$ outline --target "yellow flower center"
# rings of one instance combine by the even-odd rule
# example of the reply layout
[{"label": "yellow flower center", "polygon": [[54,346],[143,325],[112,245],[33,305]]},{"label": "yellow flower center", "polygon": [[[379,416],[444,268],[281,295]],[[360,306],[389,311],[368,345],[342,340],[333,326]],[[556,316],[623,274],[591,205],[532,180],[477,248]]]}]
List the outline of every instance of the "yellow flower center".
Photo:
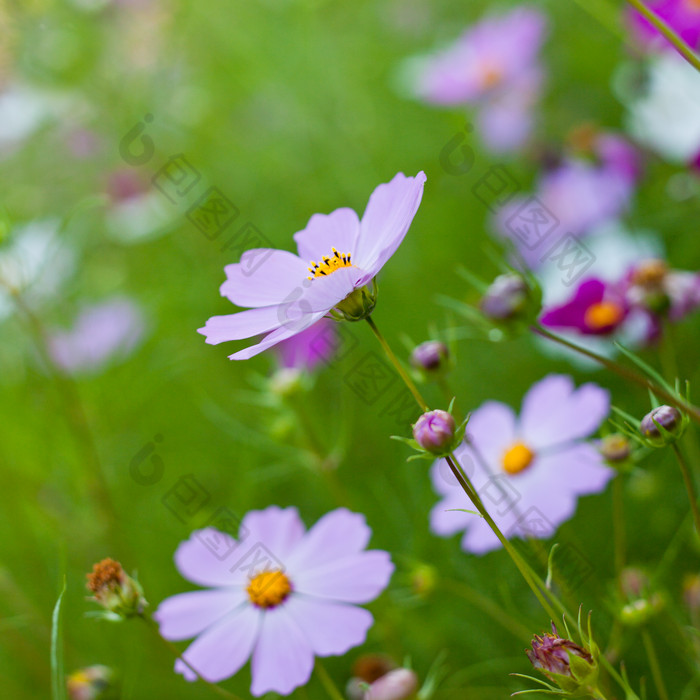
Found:
[{"label": "yellow flower center", "polygon": [[314,261],[310,261],[310,266],[307,268],[311,274],[308,278],[310,281],[317,277],[326,276],[341,268],[348,267],[352,267],[351,257],[350,253],[341,254],[335,248],[331,248],[332,253],[332,257],[323,256],[322,261],[318,263]]},{"label": "yellow flower center", "polygon": [[503,75],[502,71],[496,64],[487,64],[483,69],[481,73],[481,81],[483,89],[490,89],[496,86],[501,82]]},{"label": "yellow flower center", "polygon": [[623,318],[623,309],[616,303],[603,301],[592,305],[586,310],[584,317],[584,322],[589,328],[598,329],[616,325]]},{"label": "yellow flower center", "polygon": [[511,447],[504,452],[502,459],[503,470],[509,474],[516,474],[527,468],[531,463],[534,458],[534,453],[523,442],[515,442]]},{"label": "yellow flower center", "polygon": [[700,12],[700,0],[685,0],[686,7],[687,7],[691,10]]},{"label": "yellow flower center", "polygon": [[291,583],[286,575],[280,570],[276,569],[259,573],[250,580],[246,590],[250,600],[255,606],[265,609],[275,607],[284,601],[292,591]]}]

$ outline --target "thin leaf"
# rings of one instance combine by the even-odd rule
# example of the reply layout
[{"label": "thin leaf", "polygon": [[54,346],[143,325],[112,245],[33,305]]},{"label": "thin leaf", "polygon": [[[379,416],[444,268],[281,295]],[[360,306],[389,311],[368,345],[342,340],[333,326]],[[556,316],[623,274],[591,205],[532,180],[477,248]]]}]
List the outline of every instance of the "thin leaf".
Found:
[{"label": "thin leaf", "polygon": [[52,696],[53,700],[66,700],[66,690],[64,676],[62,635],[60,628],[60,611],[62,602],[66,589],[66,580],[64,575],[63,586],[53,610],[52,617],[51,642],[51,665],[52,687]]}]

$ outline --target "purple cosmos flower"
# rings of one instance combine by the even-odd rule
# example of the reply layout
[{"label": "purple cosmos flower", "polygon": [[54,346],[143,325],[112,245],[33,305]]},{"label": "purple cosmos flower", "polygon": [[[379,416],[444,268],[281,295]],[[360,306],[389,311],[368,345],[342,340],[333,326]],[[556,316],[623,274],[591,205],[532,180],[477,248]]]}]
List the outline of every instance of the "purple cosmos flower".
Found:
[{"label": "purple cosmos flower", "polygon": [[[595,445],[582,441],[595,431],[610,411],[609,392],[591,383],[576,389],[570,376],[550,375],[531,387],[524,399],[520,418],[507,405],[493,401],[487,402],[473,412],[467,427],[467,441],[455,453],[489,512],[506,536],[547,538],[552,535],[556,527],[574,515],[578,496],[603,490],[614,472],[605,465]],[[462,546],[465,550],[481,554],[497,548],[500,543],[483,518],[454,509],[475,509],[454,478],[444,460],[437,460],[431,471],[433,486],[443,498],[431,511],[431,530],[439,535],[448,536],[465,529]]]},{"label": "purple cosmos flower", "polygon": [[[580,236],[606,221],[616,218],[629,207],[641,171],[638,152],[630,143],[615,134],[600,131],[592,135],[586,149],[586,158],[582,157],[581,148],[567,153],[554,166],[545,170],[539,179],[534,197],[515,197],[496,214],[495,225],[500,234],[515,244],[528,266],[535,269],[543,263],[543,252],[554,247],[557,240],[568,234]],[[544,223],[533,224],[533,204],[537,205]]]},{"label": "purple cosmos flower", "polygon": [[329,362],[336,350],[339,342],[336,322],[331,319],[323,318],[313,325],[301,332],[279,343],[275,348],[282,368],[312,371],[320,364]]},{"label": "purple cosmos flower", "polygon": [[546,22],[545,16],[533,8],[520,7],[502,16],[486,18],[469,29],[449,48],[421,61],[414,89],[418,96],[428,102],[441,105],[478,105],[481,109],[478,120],[481,132],[487,145],[493,150],[505,151],[517,149],[529,136],[533,122],[531,111],[541,91],[542,72],[538,62],[538,55],[545,34]]},{"label": "purple cosmos flower", "polygon": [[213,344],[267,334],[261,342],[230,355],[230,359],[247,359],[307,329],[333,310],[352,320],[364,318],[371,312],[374,302],[363,288],[373,279],[400,245],[409,228],[422,197],[425,174],[421,171],[414,178],[398,173],[390,182],[377,187],[371,196],[361,222],[352,209],[340,208],[328,215],[314,214],[305,229],[293,235],[299,251],[298,256],[283,250],[261,249],[244,252],[240,262],[226,267],[227,279],[220,292],[235,304],[252,308],[235,314],[211,317],[199,332],[206,336],[206,343]]},{"label": "purple cosmos flower", "polygon": [[617,285],[610,285],[600,279],[593,278],[584,280],[576,289],[572,298],[562,305],[546,309],[540,320],[543,325],[555,328],[571,328],[585,335],[608,335],[616,331],[626,319],[629,309],[623,290]]},{"label": "purple cosmos flower", "polygon": [[[646,4],[654,13],[668,25],[690,46],[695,49],[700,46],[700,0],[652,0]],[[628,8],[627,17],[632,30],[642,44],[650,48],[673,49],[674,47],[658,31],[649,21],[633,8]]]},{"label": "purple cosmos flower", "polygon": [[[165,639],[178,640],[197,637],[182,656],[205,679],[215,683],[234,675],[251,657],[252,682],[251,693],[257,697],[271,691],[286,695],[309,680],[316,656],[340,655],[363,642],[374,619],[368,611],[355,606],[375,599],[386,587],[394,568],[387,552],[376,550],[365,551],[371,532],[362,516],[341,508],[326,514],[307,533],[296,509],[273,507],[248,513],[241,522],[238,540],[211,528],[197,531],[175,552],[175,564],[184,578],[210,589],[177,595],[162,602],[154,616]],[[197,677],[179,660],[174,667],[190,681]]]},{"label": "purple cosmos flower", "polygon": [[97,371],[108,362],[117,357],[124,357],[133,351],[144,335],[145,323],[141,309],[132,301],[125,298],[115,298],[108,301],[86,307],[79,314],[72,328],[66,331],[57,331],[49,336],[49,351],[56,365],[70,373]]}]

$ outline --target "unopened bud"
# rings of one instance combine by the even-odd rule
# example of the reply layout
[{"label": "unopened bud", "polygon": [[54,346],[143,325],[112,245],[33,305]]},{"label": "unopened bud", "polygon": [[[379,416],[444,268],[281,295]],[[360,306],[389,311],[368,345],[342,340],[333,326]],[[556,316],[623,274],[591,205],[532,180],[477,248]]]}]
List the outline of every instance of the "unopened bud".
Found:
[{"label": "unopened bud", "polygon": [[120,694],[116,675],[110,668],[100,665],[95,665],[73,672],[66,680],[68,696],[71,700],[117,700]]},{"label": "unopened bud", "polygon": [[437,584],[438,574],[436,568],[427,564],[420,564],[414,568],[410,575],[411,585],[413,592],[419,596],[424,597],[429,596],[435,588]]},{"label": "unopened bud", "polygon": [[654,409],[643,418],[640,424],[640,430],[642,434],[651,445],[659,447],[672,443],[681,435],[685,426],[682,414],[674,407],[666,405],[662,405]]},{"label": "unopened bud", "polygon": [[647,592],[649,585],[649,578],[642,570],[632,567],[627,567],[620,573],[620,586],[624,595],[629,599],[638,599],[644,596]]},{"label": "unopened bud", "polygon": [[437,374],[446,369],[448,364],[449,354],[447,346],[443,342],[431,340],[418,345],[412,352],[410,360],[413,366],[431,375]]},{"label": "unopened bud", "polygon": [[646,598],[641,598],[633,601],[623,607],[620,612],[620,619],[623,624],[632,627],[638,627],[647,623],[653,617],[664,608],[664,599],[657,593],[655,593]]},{"label": "unopened bud", "polygon": [[619,465],[627,461],[631,455],[632,450],[630,441],[624,435],[615,433],[604,437],[600,443],[599,450],[605,461],[613,465]]},{"label": "unopened bud", "polygon": [[700,575],[696,574],[690,574],[685,577],[683,583],[683,598],[686,605],[692,612],[698,612],[700,609]]},{"label": "unopened bud", "polygon": [[125,573],[120,563],[108,558],[94,565],[92,573],[87,574],[87,587],[93,594],[93,599],[105,608],[110,614],[111,619],[127,618],[136,615],[141,615],[148,604],[143,595],[143,591],[140,585],[136,580]]},{"label": "unopened bud", "polygon": [[455,421],[451,414],[443,410],[432,410],[421,415],[413,427],[413,435],[418,445],[426,451],[439,456],[447,455],[454,449],[456,425]]},{"label": "unopened bud", "polygon": [[371,684],[364,697],[364,700],[405,700],[415,697],[418,687],[418,679],[416,674],[412,670],[404,668],[399,668],[386,674]]},{"label": "unopened bud", "polygon": [[530,296],[530,289],[523,277],[515,273],[507,273],[496,278],[480,301],[479,305],[482,312],[487,318],[497,321],[507,321],[519,316],[527,307]]},{"label": "unopened bud", "polygon": [[397,664],[390,657],[380,654],[366,654],[359,657],[353,665],[353,675],[361,681],[367,684],[372,683],[396,668]]}]

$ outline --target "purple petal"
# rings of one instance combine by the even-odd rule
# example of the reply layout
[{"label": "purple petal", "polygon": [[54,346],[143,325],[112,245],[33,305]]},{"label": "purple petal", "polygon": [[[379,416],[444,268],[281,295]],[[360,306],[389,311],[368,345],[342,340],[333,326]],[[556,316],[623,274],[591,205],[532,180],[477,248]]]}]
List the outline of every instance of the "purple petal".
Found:
[{"label": "purple petal", "polygon": [[294,239],[297,244],[300,258],[305,259],[307,268],[311,261],[320,262],[323,256],[331,256],[331,248],[335,248],[341,255],[350,253],[354,261],[357,241],[360,230],[360,225],[357,215],[351,208],[340,208],[327,215],[321,214],[314,214],[310,219],[305,229],[294,234]]},{"label": "purple petal", "polygon": [[239,312],[234,314],[212,317],[207,320],[205,327],[198,329],[198,332],[205,336],[207,344],[216,344],[227,341],[244,339],[267,332],[280,327],[284,322],[284,313],[279,306],[269,306]]},{"label": "purple petal", "polygon": [[394,253],[407,233],[420,203],[426,178],[425,174],[421,171],[414,177],[408,177],[399,172],[389,183],[379,185],[371,195],[361,223],[361,228],[354,260],[357,265],[374,276]]},{"label": "purple petal", "polygon": [[241,523],[241,533],[246,535],[242,543],[243,548],[250,550],[263,547],[286,568],[289,555],[304,536],[305,527],[295,506],[284,509],[275,506],[270,506],[264,510],[258,511],[250,511],[243,519]]},{"label": "purple petal", "polygon": [[584,333],[589,333],[589,327],[585,320],[585,316],[588,309],[595,304],[602,302],[605,295],[606,285],[602,280],[593,279],[583,281],[576,290],[572,299],[563,305],[546,310],[541,319],[542,324],[550,327],[575,328]]},{"label": "purple petal", "polygon": [[610,411],[610,401],[609,392],[591,383],[586,384],[575,390],[572,378],[562,375],[549,375],[532,387],[524,398],[520,424],[523,440],[532,448],[546,448],[589,436],[597,429]]},{"label": "purple petal", "polygon": [[338,349],[340,344],[337,329],[337,323],[329,318],[322,318],[307,329],[296,334],[278,344],[276,349],[281,367],[302,370],[310,372],[323,363],[329,363]]},{"label": "purple petal", "polygon": [[430,511],[430,530],[436,534],[445,537],[451,536],[458,532],[471,526],[473,519],[479,519],[478,515],[462,512],[466,510],[476,511],[475,506],[463,491],[458,487],[453,489],[451,493],[440,501]]},{"label": "purple petal", "polygon": [[292,596],[285,606],[307,639],[314,654],[319,656],[340,655],[361,644],[365,641],[367,633],[373,622],[373,617],[368,611],[362,608],[296,596]]},{"label": "purple petal", "polygon": [[296,570],[291,575],[295,591],[301,594],[347,603],[366,603],[377,597],[387,585],[394,569],[388,553],[380,550],[370,550],[305,569]]},{"label": "purple petal", "polygon": [[[516,440],[516,418],[513,410],[508,406],[502,403],[494,401],[488,401],[478,408],[472,415],[467,425],[466,432],[470,442],[479,454],[488,464],[500,466],[503,454]],[[463,468],[468,466],[462,463]]]},{"label": "purple petal", "polygon": [[196,636],[248,600],[246,592],[242,588],[221,589],[189,592],[173,596],[164,600],[152,616],[159,624],[161,637],[175,641],[190,638]]},{"label": "purple petal", "polygon": [[224,587],[241,584],[244,579],[239,575],[235,575],[230,571],[233,558],[242,556],[245,532],[241,530],[241,539],[237,541],[229,535],[212,528],[206,528],[192,533],[189,539],[181,543],[176,550],[174,557],[176,567],[183,577],[192,582],[200,585],[214,587]]},{"label": "purple petal", "polygon": [[363,515],[351,512],[344,508],[338,508],[322,517],[309,531],[294,549],[288,560],[288,564],[291,569],[298,570],[310,569],[315,566],[327,564],[331,561],[360,553],[368,544],[371,534],[370,530]]},{"label": "purple petal", "polygon": [[[244,665],[250,655],[257,637],[262,614],[255,606],[244,606],[224,618],[216,625],[208,629],[189,646],[182,656],[197,672],[202,677],[212,683],[216,683],[232,676]],[[176,672],[183,674],[187,680],[195,680],[194,673],[179,659],[175,665]]]},{"label": "purple petal", "polygon": [[605,464],[599,452],[593,445],[586,443],[579,443],[558,450],[541,454],[538,458],[538,465],[540,470],[547,475],[547,482],[552,485],[552,489],[560,489],[560,493],[568,493],[572,495],[581,495],[600,492],[604,490],[609,480],[613,477],[615,472]]},{"label": "purple petal", "polygon": [[281,605],[265,612],[257,644],[252,656],[252,677],[251,694],[259,696],[271,691],[284,695],[291,693],[294,689],[308,682],[313,668],[314,656],[309,643],[285,605]]},{"label": "purple petal", "polygon": [[260,307],[276,305],[287,300],[291,292],[305,280],[308,275],[308,263],[287,251],[267,249],[248,250],[241,256],[241,262],[225,266],[227,279],[220,288],[221,294],[237,305],[243,307]]}]

